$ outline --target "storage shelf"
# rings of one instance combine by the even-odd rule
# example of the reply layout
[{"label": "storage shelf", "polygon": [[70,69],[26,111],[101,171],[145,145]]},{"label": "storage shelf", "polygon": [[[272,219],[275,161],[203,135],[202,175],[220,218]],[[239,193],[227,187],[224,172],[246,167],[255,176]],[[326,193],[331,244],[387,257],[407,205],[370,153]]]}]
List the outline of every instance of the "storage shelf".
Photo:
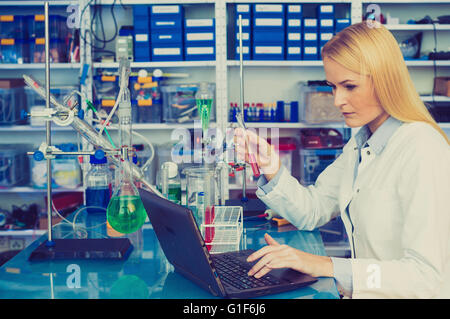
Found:
[{"label": "storage shelf", "polygon": [[[216,67],[216,61],[173,61],[173,62],[170,61],[166,62],[131,62],[130,64],[131,68],[157,68],[178,67]],[[103,68],[107,69],[112,68],[116,69],[120,66],[118,62],[108,63],[100,63],[98,62],[93,64],[94,68]]]},{"label": "storage shelf", "polygon": [[[291,129],[309,128],[320,127],[328,127],[332,128],[341,127],[345,127],[345,123],[343,122],[321,123],[316,124],[302,123],[303,122],[295,123],[287,123],[265,122],[257,123],[253,122],[249,122],[245,123],[248,128],[268,128]],[[229,123],[231,128],[232,127],[237,127],[237,123],[232,122],[234,123]]]},{"label": "storage shelf", "polygon": [[[21,1],[0,1],[0,6],[44,6],[45,1],[28,0],[25,0]],[[49,3],[49,5],[56,5],[60,6],[75,5],[79,3],[79,1],[73,0],[47,0]]]},{"label": "storage shelf", "polygon": [[443,129],[450,129],[450,122],[441,123],[443,122],[437,124]]},{"label": "storage shelf", "polygon": [[[192,123],[138,123],[132,124],[132,129],[137,131],[146,130],[168,130],[184,128],[189,129],[194,129],[194,123],[190,122]],[[108,131],[114,131],[119,129],[116,127],[107,127]],[[212,128],[216,127],[216,123],[210,123],[210,128]],[[196,128],[201,129],[201,125],[199,123],[196,127]]]},{"label": "storage shelf", "polygon": [[362,0],[363,5],[364,4],[370,4],[374,3],[376,4],[380,3],[385,4],[404,4],[406,5],[411,3],[418,4],[449,4],[448,0],[408,0],[406,4],[404,0]]},{"label": "storage shelf", "polygon": [[144,5],[153,4],[207,4],[213,4],[216,2],[213,0],[121,0],[120,2],[116,0],[117,1],[111,0],[98,0],[96,4],[108,5],[112,5],[115,1],[115,5],[119,5],[121,3],[124,5],[133,5],[146,4]]},{"label": "storage shelf", "polygon": [[[37,131],[41,131],[45,132],[46,129],[45,126],[40,126],[20,125],[14,125],[10,126],[0,126],[0,132],[10,132],[14,131],[15,132],[28,131],[32,131],[36,132]],[[51,131],[70,131],[77,132],[75,129],[70,126],[62,127],[55,124],[52,124]]]},{"label": "storage shelf", "polygon": [[[323,66],[323,61],[319,60],[310,61],[306,60],[297,61],[287,60],[270,61],[248,60],[244,60],[243,63],[244,66],[255,66],[259,67],[264,66],[273,66],[280,67],[284,66],[288,67],[292,66],[297,67],[312,67]],[[227,65],[231,67],[240,67],[240,61],[234,60],[228,60]]]},{"label": "storage shelf", "polygon": [[39,236],[43,235],[47,232],[46,230],[36,229],[26,229],[22,230],[0,230],[0,235],[1,237],[6,236]]},{"label": "storage shelf", "polygon": [[450,102],[450,97],[435,95],[434,96],[428,95],[422,95],[421,97],[422,101],[427,102]]},{"label": "storage shelf", "polygon": [[[244,66],[253,67],[272,67],[270,66],[277,67],[323,67],[323,61],[319,60],[309,61],[306,60],[294,61],[281,60],[277,61],[264,61],[246,60],[242,62]],[[405,60],[407,66],[415,67],[419,66],[428,67],[433,66],[434,60]],[[450,60],[436,60],[436,66],[442,67],[443,66],[450,66]],[[227,63],[228,66],[233,67],[239,67],[240,63],[239,61],[233,61],[229,60]]]},{"label": "storage shelf", "polygon": [[[390,25],[388,24],[383,25],[388,29],[391,30],[414,30],[419,31],[434,30],[434,28],[432,24],[392,24]],[[450,30],[450,24],[436,24],[436,30]]]},{"label": "storage shelf", "polygon": [[[0,64],[0,69],[13,69],[11,70],[20,69],[45,69],[45,63],[34,63],[14,64],[15,63],[8,64],[4,63],[6,64]],[[79,69],[81,65],[80,63],[50,63],[50,69]]]},{"label": "storage shelf", "polygon": [[[0,187],[0,193],[39,193],[39,194],[48,192],[46,188],[42,189],[36,188],[29,186],[17,186],[13,187]],[[65,188],[52,188],[52,193],[69,192],[83,192],[85,188],[81,187],[78,187],[73,189]]]}]

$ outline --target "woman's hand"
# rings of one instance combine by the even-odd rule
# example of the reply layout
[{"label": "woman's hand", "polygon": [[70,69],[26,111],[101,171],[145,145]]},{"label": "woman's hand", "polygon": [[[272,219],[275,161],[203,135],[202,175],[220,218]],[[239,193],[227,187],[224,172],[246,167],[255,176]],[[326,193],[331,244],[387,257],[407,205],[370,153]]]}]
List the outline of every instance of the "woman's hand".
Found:
[{"label": "woman's hand", "polygon": [[269,235],[265,233],[265,239],[268,245],[250,255],[247,259],[248,262],[252,262],[259,259],[259,261],[252,267],[248,273],[249,276],[254,276],[259,279],[273,269],[280,268],[290,268],[315,277],[333,277],[333,265],[330,257],[313,255],[291,247],[287,245],[281,245]]},{"label": "woman's hand", "polygon": [[[235,141],[237,155],[240,160],[244,160],[245,162],[250,163],[249,152],[254,155],[256,162],[268,181],[270,181],[278,172],[281,165],[279,157],[273,146],[272,146],[263,138],[261,138],[251,130],[245,130],[241,128],[236,128],[234,132],[234,143]],[[246,142],[246,136],[247,134],[248,146]]]}]

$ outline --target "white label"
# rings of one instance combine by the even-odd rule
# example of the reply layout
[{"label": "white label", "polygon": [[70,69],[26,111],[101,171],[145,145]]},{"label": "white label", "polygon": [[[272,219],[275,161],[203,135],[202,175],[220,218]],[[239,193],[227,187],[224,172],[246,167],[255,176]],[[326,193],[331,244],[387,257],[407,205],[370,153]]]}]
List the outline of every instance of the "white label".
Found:
[{"label": "white label", "polygon": [[175,25],[175,21],[156,21],[156,25],[159,26],[171,26]]},{"label": "white label", "polygon": [[148,40],[148,34],[136,34],[135,36],[135,40],[138,42],[147,42]]},{"label": "white label", "polygon": [[280,46],[255,46],[255,53],[258,54],[281,54],[282,52],[282,47]]},{"label": "white label", "polygon": [[304,36],[304,40],[313,40],[311,41],[317,40],[317,33],[305,33]]},{"label": "white label", "polygon": [[180,55],[181,53],[181,52],[180,48],[154,48],[153,51],[154,54],[157,55]]},{"label": "white label", "polygon": [[187,54],[213,54],[214,52],[214,48],[212,47],[188,47],[187,50]]},{"label": "white label", "polygon": [[213,40],[214,38],[214,34],[212,33],[187,33],[186,36],[187,40],[190,41],[200,41]]},{"label": "white label", "polygon": [[283,12],[283,6],[280,4],[259,4],[255,6],[255,12],[279,12],[279,13]]},{"label": "white label", "polygon": [[339,23],[348,23],[351,21],[348,19],[337,19],[336,22]]},{"label": "white label", "polygon": [[301,50],[301,48],[299,47],[288,47],[288,54],[300,54]]},{"label": "white label", "polygon": [[333,37],[333,33],[321,33],[320,35],[320,39],[323,41],[327,41],[331,39]]},{"label": "white label", "polygon": [[317,26],[317,19],[304,19],[304,26],[312,27]]},{"label": "white label", "polygon": [[[244,33],[243,31],[242,35],[242,39],[243,41],[251,39],[250,38],[250,34],[247,32]],[[239,33],[236,34],[236,39],[239,40]]]},{"label": "white label", "polygon": [[317,54],[317,47],[305,47],[304,49],[306,54]]},{"label": "white label", "polygon": [[277,18],[273,19],[267,18],[258,18],[256,19],[255,20],[255,25],[258,26],[282,26],[283,24],[283,19],[279,19]]},{"label": "white label", "polygon": [[186,26],[191,27],[209,27],[213,26],[213,19],[186,19]]},{"label": "white label", "polygon": [[[242,23],[242,26],[249,26],[250,22],[249,23],[249,19],[241,19]],[[236,25],[239,26],[239,19],[236,20]]]},{"label": "white label", "polygon": [[333,11],[334,6],[332,5],[321,5],[320,8],[320,12],[323,13],[332,13]]},{"label": "white label", "polygon": [[235,7],[237,8],[237,12],[245,13],[249,13],[250,9],[249,5],[247,4],[239,4]]},{"label": "white label", "polygon": [[158,35],[158,39],[163,40],[168,40],[173,38],[173,36],[171,35]]},{"label": "white label", "polygon": [[300,13],[301,11],[301,6],[299,5],[289,5],[288,8],[288,12],[293,13]]},{"label": "white label", "polygon": [[[243,54],[248,54],[249,52],[249,48],[250,47],[246,46],[241,47],[243,48]],[[236,47],[236,53],[238,53],[239,55],[240,51],[240,47]]]},{"label": "white label", "polygon": [[320,25],[324,27],[332,27],[333,25],[333,19],[321,19],[320,21]]},{"label": "white label", "polygon": [[176,5],[160,5],[162,6],[157,5],[153,5],[152,8],[152,13],[159,14],[167,14],[172,13],[170,14],[175,14],[179,13],[180,9],[180,6]]},{"label": "white label", "polygon": [[288,33],[288,40],[291,41],[300,41],[301,39],[301,33]]},{"label": "white label", "polygon": [[288,19],[288,26],[291,27],[300,27],[301,25],[301,20],[299,19]]}]

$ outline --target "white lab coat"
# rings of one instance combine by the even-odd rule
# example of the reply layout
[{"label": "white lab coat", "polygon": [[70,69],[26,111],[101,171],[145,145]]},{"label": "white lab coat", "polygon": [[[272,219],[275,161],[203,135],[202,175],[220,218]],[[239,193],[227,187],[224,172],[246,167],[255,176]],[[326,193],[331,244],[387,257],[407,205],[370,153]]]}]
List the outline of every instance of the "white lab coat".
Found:
[{"label": "white lab coat", "polygon": [[[348,236],[352,253],[353,298],[450,298],[450,148],[442,136],[427,123],[403,123],[394,133],[379,156],[370,151],[370,147],[364,148],[357,178],[353,184],[354,167],[359,158],[355,138],[351,138],[336,161],[324,170],[314,186],[304,187],[284,169],[279,180],[268,194],[258,188],[257,195],[267,205],[300,229],[313,230],[340,214]],[[346,208],[349,203],[352,216],[350,221]]]}]

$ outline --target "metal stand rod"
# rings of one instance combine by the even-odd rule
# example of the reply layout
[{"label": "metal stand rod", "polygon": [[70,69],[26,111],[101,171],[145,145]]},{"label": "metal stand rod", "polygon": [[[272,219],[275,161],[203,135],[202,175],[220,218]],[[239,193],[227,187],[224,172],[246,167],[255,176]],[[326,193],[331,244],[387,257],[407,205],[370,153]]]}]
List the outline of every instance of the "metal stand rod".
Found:
[{"label": "metal stand rod", "polygon": [[[46,108],[49,109],[50,107],[50,63],[49,48],[50,44],[49,35],[49,3],[45,1],[44,5],[45,27],[45,78],[46,88],[45,86],[46,94]],[[52,179],[52,175],[51,158],[49,157],[45,160],[47,160],[47,207],[48,229],[48,242],[51,246],[52,240]],[[51,122],[46,120],[46,142],[49,148],[51,145]]]},{"label": "metal stand rod", "polygon": [[[239,46],[240,68],[240,110],[242,118],[243,120],[244,118],[244,85],[243,64],[243,53],[242,32],[242,15],[239,15]],[[246,201],[246,166],[244,162],[242,182],[242,199]]]}]

